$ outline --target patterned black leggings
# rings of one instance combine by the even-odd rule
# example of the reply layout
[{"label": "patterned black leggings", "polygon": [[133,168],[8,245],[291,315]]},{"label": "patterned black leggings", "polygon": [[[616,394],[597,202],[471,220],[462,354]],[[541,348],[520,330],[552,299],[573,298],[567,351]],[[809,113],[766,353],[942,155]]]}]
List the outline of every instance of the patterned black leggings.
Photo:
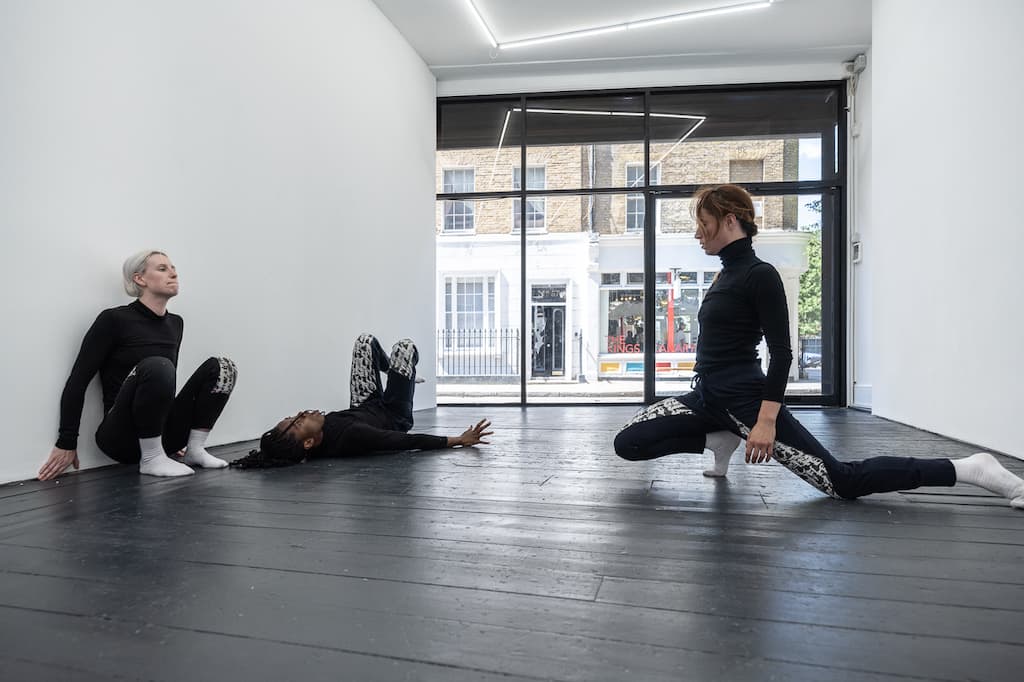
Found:
[{"label": "patterned black leggings", "polygon": [[[737,386],[710,385],[704,380],[689,394],[660,401],[641,410],[616,436],[614,444],[617,455],[630,460],[644,460],[682,452],[703,453],[707,434],[714,431],[728,430],[745,439],[756,422],[760,406],[760,394],[756,377],[742,376]],[[837,499],[852,499],[873,493],[913,489],[922,486],[953,486],[956,480],[954,468],[948,459],[928,459],[884,456],[855,461],[839,461],[795,419],[788,409],[783,406],[777,418],[773,458],[785,467],[819,490]],[[743,387],[748,390],[730,390]]]},{"label": "patterned black leggings", "polygon": [[[369,403],[377,402],[387,410],[397,430],[408,431],[413,425],[413,399],[419,351],[410,339],[402,339],[394,344],[390,356],[385,354],[378,341],[372,334],[361,334],[356,340],[353,348],[350,378],[350,407],[354,408]],[[380,372],[388,372],[387,389],[382,388]]]}]

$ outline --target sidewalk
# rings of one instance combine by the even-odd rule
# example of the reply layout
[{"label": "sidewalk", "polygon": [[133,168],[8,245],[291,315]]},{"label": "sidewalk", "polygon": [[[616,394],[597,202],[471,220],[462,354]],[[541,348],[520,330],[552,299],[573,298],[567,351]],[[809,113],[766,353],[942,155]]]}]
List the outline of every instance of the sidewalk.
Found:
[{"label": "sidewalk", "polygon": [[[530,380],[527,385],[527,396],[533,402],[641,402],[643,397],[643,380],[601,380],[585,383],[556,380]],[[437,386],[437,404],[482,403],[499,403],[518,402],[520,398],[520,382],[498,384],[442,383],[444,379],[439,379]],[[690,379],[656,381],[656,394],[665,396],[682,394],[690,390]],[[821,392],[820,382],[791,382],[788,387],[787,395],[812,395]]]}]

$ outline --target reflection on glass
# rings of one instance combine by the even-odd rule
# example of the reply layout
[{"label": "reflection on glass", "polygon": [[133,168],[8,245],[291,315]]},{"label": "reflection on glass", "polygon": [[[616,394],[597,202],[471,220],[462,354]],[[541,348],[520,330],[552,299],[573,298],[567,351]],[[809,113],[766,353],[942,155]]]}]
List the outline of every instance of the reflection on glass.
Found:
[{"label": "reflection on glass", "polygon": [[[822,169],[823,150],[828,152],[828,158],[835,158],[835,125],[839,112],[839,99],[834,88],[808,89],[800,88],[737,93],[685,92],[653,94],[650,100],[651,166],[660,166],[660,185],[700,185],[726,183],[757,183],[820,179],[837,175],[837,168]],[[671,118],[672,115],[698,117],[691,120]]]},{"label": "reflection on glass", "polygon": [[[548,189],[574,189],[644,187],[643,168],[644,107],[642,94],[612,94],[599,96],[532,98],[527,103],[527,165],[545,168]],[[627,167],[630,163],[639,166],[633,172],[633,185],[627,178]]]},{"label": "reflection on glass", "polygon": [[506,191],[512,189],[514,179],[513,168],[518,169],[521,156],[521,114],[515,114],[519,99],[514,100],[462,103],[444,103],[439,107],[436,164],[437,192],[469,192]]},{"label": "reflection on glass", "polygon": [[635,289],[610,289],[602,292],[606,302],[607,322],[606,326],[607,330],[604,347],[605,353],[642,353],[644,346],[643,319],[643,291]]}]

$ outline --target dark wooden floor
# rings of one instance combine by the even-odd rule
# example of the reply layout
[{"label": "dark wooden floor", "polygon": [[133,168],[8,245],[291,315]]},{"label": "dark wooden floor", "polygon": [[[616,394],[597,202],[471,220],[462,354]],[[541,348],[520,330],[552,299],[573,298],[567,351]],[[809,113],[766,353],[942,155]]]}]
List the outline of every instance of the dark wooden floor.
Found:
[{"label": "dark wooden floor", "polygon": [[[35,482],[0,486],[0,680],[524,680],[1024,680],[1024,514],[970,486],[880,495],[853,503],[832,502],[776,464],[758,467],[734,463],[729,480],[714,482],[701,477],[702,458],[679,456],[642,464],[617,460],[609,445],[616,429],[634,410],[628,407],[487,408],[498,432],[491,447],[315,463],[273,471],[204,471],[186,480],[155,480],[119,467],[92,471],[46,484]],[[798,411],[799,418],[842,458],[878,455],[965,456],[971,447],[853,411]],[[418,414],[417,430],[454,435],[485,411],[477,408],[442,408]],[[1024,462],[1005,460],[1019,473]]]}]

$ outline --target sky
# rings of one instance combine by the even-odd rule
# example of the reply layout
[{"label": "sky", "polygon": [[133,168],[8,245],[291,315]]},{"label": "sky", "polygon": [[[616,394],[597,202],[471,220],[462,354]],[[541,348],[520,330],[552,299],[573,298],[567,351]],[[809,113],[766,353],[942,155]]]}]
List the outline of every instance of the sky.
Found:
[{"label": "sky", "polygon": [[[800,138],[799,143],[799,155],[798,180],[817,180],[821,178],[821,138]],[[801,197],[798,214],[798,228],[819,222],[819,214],[807,208],[806,204],[810,201],[821,198],[819,195]]]}]

